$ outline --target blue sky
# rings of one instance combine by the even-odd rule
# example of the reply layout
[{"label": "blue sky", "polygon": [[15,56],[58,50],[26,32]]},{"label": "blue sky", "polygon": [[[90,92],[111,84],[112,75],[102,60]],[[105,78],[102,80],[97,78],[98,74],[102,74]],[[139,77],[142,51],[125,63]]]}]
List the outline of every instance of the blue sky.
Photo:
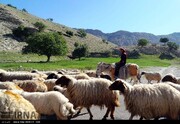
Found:
[{"label": "blue sky", "polygon": [[43,19],[52,18],[54,22],[65,25],[72,28],[96,29],[98,29],[105,33],[110,33],[122,30],[133,32],[145,32],[155,34],[155,35],[168,34],[175,32],[180,32],[180,0],[0,0],[0,4],[10,4],[17,7],[19,9],[25,8],[28,12],[36,16],[43,18]]}]

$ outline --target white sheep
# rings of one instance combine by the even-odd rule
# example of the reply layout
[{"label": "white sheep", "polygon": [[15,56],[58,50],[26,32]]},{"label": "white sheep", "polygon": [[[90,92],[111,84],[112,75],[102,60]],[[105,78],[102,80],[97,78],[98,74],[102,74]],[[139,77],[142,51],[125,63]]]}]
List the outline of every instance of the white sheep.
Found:
[{"label": "white sheep", "polygon": [[48,91],[46,84],[43,82],[46,81],[42,78],[35,78],[31,80],[13,80],[13,82],[25,91],[32,92],[44,92]]},{"label": "white sheep", "polygon": [[61,93],[56,91],[40,92],[33,92],[17,91],[13,91],[20,94],[26,99],[31,102],[34,106],[38,113],[45,115],[52,115],[56,114],[58,120],[65,120],[70,119],[67,117],[69,117],[76,113],[76,110],[72,107],[74,107],[72,103],[70,103],[68,99]]},{"label": "white sheep", "polygon": [[69,76],[73,77],[78,80],[79,79],[90,79],[92,77],[90,77],[85,73],[78,73],[80,74],[70,75]]},{"label": "white sheep", "polygon": [[103,120],[104,118],[105,120],[108,116],[109,112],[111,112],[111,118],[114,119],[114,111],[116,106],[120,106],[119,95],[119,93],[115,91],[110,91],[108,88],[112,82],[106,79],[100,78],[82,79],[78,80],[70,76],[66,75],[67,76],[63,76],[56,81],[56,85],[59,85],[63,87],[67,88],[67,93],[68,93],[67,97],[74,106],[75,108],[80,107],[84,107],[87,109],[91,120],[93,117],[93,116],[90,110],[90,107],[93,105],[101,106],[99,107],[101,108],[105,106],[107,107],[106,115],[105,113]]},{"label": "white sheep", "polygon": [[180,92],[173,87],[168,84],[163,83],[151,84],[138,84],[133,86],[129,84],[125,81],[121,79],[117,79],[109,88],[111,90],[119,90],[121,94],[122,93],[124,97],[124,101],[126,106],[126,108],[131,114],[130,118],[128,119],[132,119],[133,117],[138,115],[142,117],[142,118],[149,119],[162,117],[166,117],[169,119],[179,119],[180,109]]},{"label": "white sheep", "polygon": [[3,72],[1,73],[0,74],[0,81],[4,82],[5,81],[21,80],[30,80],[34,78],[38,78],[42,76],[39,74],[27,72]]},{"label": "white sheep", "polygon": [[39,114],[31,103],[20,95],[9,90],[0,90],[0,111],[1,117],[0,115],[0,120],[38,120],[40,119],[40,115]]},{"label": "white sheep", "polygon": [[157,72],[142,72],[141,75],[142,76],[143,74],[148,81],[148,83],[152,83],[150,82],[154,80],[155,82],[156,80],[158,84],[159,83],[161,79],[161,74]]},{"label": "white sheep", "polygon": [[48,92],[49,91],[53,91],[53,89],[56,84],[55,83],[57,79],[46,79],[44,82],[44,83],[47,87]]}]

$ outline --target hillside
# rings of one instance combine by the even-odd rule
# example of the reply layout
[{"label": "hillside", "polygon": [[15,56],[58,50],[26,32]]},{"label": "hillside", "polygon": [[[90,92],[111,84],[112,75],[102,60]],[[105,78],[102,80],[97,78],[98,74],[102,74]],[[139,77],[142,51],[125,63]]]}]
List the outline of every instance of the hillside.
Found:
[{"label": "hillside", "polygon": [[136,45],[138,40],[142,38],[144,38],[151,42],[152,44],[155,43],[159,43],[157,44],[161,43],[159,41],[161,37],[165,37],[169,39],[169,41],[176,42],[178,44],[180,44],[180,33],[174,33],[167,35],[155,35],[150,33],[136,32],[120,31],[115,32],[111,33],[103,33],[102,31],[98,30],[86,29],[86,32],[102,38],[107,40],[111,42],[120,46],[123,46]]},{"label": "hillside", "polygon": [[[35,16],[27,12],[22,11],[15,8],[0,4],[0,47],[0,51],[13,51],[20,52],[25,44],[27,43],[21,42],[17,42],[19,41],[15,40],[12,34],[12,30],[20,25],[24,25],[26,27],[32,27],[34,28],[33,24],[36,22],[40,22],[44,23],[47,27],[45,31],[47,32],[50,31],[61,32],[66,40],[68,45],[69,51],[70,53],[74,48],[74,43],[77,42],[85,44],[87,44],[90,52],[98,52],[110,50],[116,46],[116,45],[112,43],[107,41],[105,42],[103,42],[102,38],[100,38],[91,34],[87,33],[87,36],[84,38],[79,37],[77,34],[77,30],[66,26],[64,25],[58,24]],[[73,32],[74,35],[70,37],[69,37],[65,35],[67,31],[69,31]]]}]

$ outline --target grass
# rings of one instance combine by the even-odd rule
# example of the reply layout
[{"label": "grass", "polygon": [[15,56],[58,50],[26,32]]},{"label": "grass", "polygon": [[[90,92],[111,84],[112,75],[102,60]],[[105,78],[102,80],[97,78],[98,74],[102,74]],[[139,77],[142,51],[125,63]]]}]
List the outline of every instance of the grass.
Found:
[{"label": "grass", "polygon": [[[70,69],[90,70],[92,70],[96,69],[97,63],[100,62],[112,63],[117,62],[121,59],[119,58],[115,58],[111,57],[107,58],[83,58],[79,61],[78,59],[72,60],[67,59],[69,58],[64,57],[52,56],[51,58],[51,62],[47,63],[45,61],[47,60],[46,56],[40,56],[32,54],[24,55],[18,53],[0,52],[0,67],[1,69],[10,70],[25,70],[29,71],[34,69],[41,70],[51,70]],[[180,65],[180,59],[168,60],[160,60],[157,55],[142,55],[140,59],[127,59],[127,63],[135,63],[137,64],[142,68],[150,66],[154,66],[167,67],[173,64]]]}]

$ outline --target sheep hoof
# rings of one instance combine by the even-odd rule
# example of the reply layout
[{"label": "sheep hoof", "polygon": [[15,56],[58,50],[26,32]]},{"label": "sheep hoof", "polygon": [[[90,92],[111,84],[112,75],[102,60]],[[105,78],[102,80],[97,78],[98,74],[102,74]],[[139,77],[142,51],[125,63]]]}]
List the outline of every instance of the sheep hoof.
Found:
[{"label": "sheep hoof", "polygon": [[106,117],[103,117],[102,120],[107,120]]},{"label": "sheep hoof", "polygon": [[89,120],[93,120],[93,117],[90,117]]},{"label": "sheep hoof", "polygon": [[114,120],[114,116],[111,116],[111,119]]}]

